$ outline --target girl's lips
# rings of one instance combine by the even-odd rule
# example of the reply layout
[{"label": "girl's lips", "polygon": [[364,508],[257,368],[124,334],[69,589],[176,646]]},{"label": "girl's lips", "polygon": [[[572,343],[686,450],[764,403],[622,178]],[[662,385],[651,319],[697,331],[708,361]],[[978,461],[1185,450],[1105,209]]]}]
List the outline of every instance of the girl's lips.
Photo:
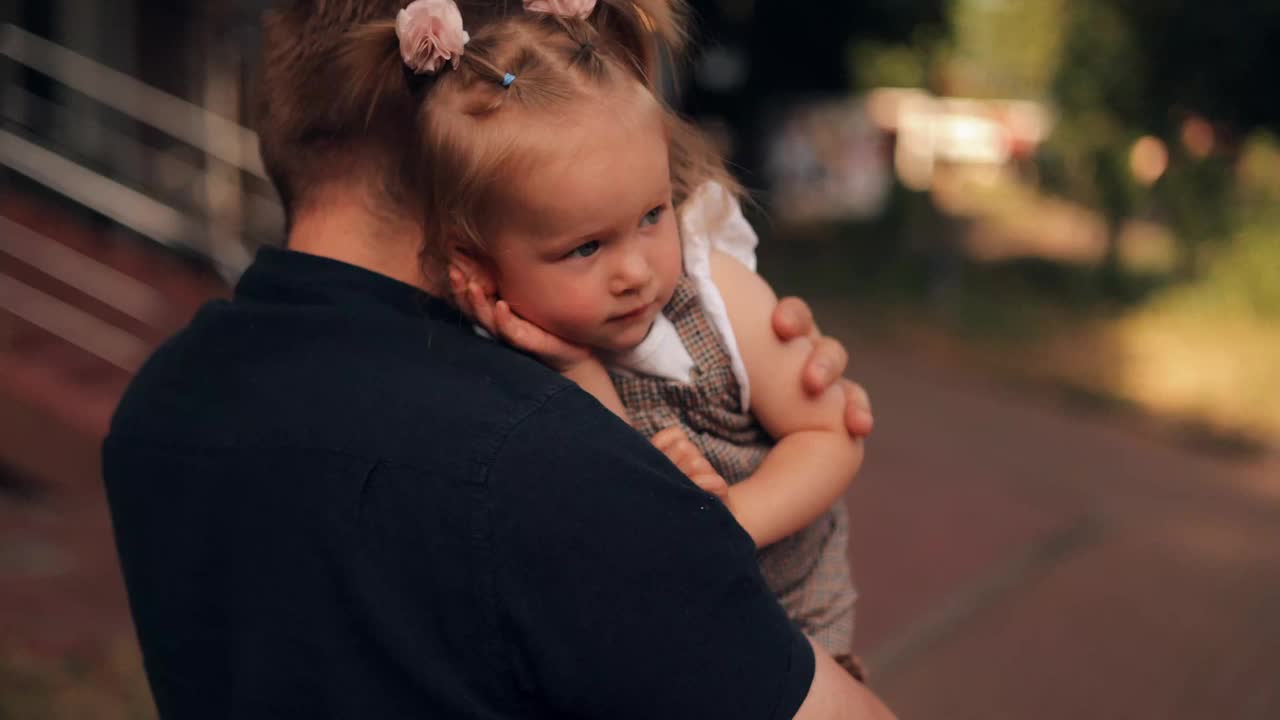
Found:
[{"label": "girl's lips", "polygon": [[616,322],[624,322],[640,318],[652,305],[654,303],[650,302],[643,305],[631,311],[621,314],[613,316],[610,320]]}]

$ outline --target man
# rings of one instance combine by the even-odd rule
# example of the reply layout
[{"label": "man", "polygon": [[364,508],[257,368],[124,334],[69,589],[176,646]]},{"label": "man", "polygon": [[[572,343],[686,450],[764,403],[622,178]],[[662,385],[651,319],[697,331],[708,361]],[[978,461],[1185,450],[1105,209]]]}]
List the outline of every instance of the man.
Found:
[{"label": "man", "polygon": [[[407,115],[344,112],[332,97],[353,82],[333,55],[355,23],[394,18],[398,0],[297,0],[267,18],[259,127],[263,154],[290,218],[286,250],[265,250],[245,273],[232,301],[212,303],[145,365],[121,402],[104,447],[104,471],[127,587],[156,704],[165,718],[350,717],[855,718],[888,716],[877,700],[793,629],[759,577],[751,541],[724,508],[694,486],[647,442],[571,383],[524,356],[477,336],[441,296],[434,269],[420,264],[421,233],[411,200],[389,191]],[[808,371],[817,390],[845,367],[842,348],[820,339]],[[801,302],[782,305],[776,319],[785,337],[808,334],[813,324]],[[871,425],[865,394],[851,386],[847,423],[860,435]],[[472,28],[505,3],[461,3]]]}]

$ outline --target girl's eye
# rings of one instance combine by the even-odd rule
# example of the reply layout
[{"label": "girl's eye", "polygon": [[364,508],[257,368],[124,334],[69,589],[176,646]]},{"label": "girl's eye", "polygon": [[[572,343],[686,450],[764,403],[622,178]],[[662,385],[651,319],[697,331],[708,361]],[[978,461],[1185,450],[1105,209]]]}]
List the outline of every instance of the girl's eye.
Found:
[{"label": "girl's eye", "polygon": [[579,246],[570,252],[570,257],[588,257],[596,253],[600,246],[600,241],[590,241]]},{"label": "girl's eye", "polygon": [[642,227],[654,225],[659,222],[665,209],[665,205],[661,206],[657,206],[644,215],[640,223]]}]

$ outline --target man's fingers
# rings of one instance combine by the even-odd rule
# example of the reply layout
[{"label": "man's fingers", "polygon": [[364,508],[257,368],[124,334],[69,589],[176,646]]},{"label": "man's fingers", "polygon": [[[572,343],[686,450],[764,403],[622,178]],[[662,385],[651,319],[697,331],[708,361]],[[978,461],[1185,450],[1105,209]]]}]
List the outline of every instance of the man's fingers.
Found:
[{"label": "man's fingers", "polygon": [[785,297],[778,301],[773,314],[773,327],[775,332],[781,340],[785,341],[799,337],[808,336],[817,334],[812,312],[807,303],[797,297]]},{"label": "man's fingers", "polygon": [[866,390],[860,385],[852,381],[846,379],[842,379],[842,385],[844,388],[851,408],[855,408],[863,412],[870,414],[872,410],[871,400]]},{"label": "man's fingers", "polygon": [[787,297],[779,300],[773,314],[773,327],[780,340],[786,341],[799,337],[812,337],[814,344],[802,374],[802,383],[805,391],[813,395],[822,393],[845,372],[848,364],[848,354],[841,343],[831,338],[819,335],[811,309],[804,301],[796,297]]},{"label": "man's fingers", "polygon": [[869,396],[865,389],[861,386],[848,380],[841,379],[841,385],[845,392],[846,401],[845,414],[845,424],[850,434],[856,437],[860,437],[868,435],[874,427],[874,417]]},{"label": "man's fingers", "polygon": [[848,364],[848,355],[842,344],[830,337],[820,337],[815,339],[803,376],[803,381],[806,391],[815,395],[822,393],[838,378],[843,374]]}]

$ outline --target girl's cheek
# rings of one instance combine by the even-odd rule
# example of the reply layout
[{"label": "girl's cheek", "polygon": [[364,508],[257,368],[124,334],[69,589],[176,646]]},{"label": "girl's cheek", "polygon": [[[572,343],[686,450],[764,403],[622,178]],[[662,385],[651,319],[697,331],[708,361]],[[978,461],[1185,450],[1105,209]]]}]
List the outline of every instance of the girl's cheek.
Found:
[{"label": "girl's cheek", "polygon": [[683,271],[683,265],[681,249],[677,241],[673,247],[667,249],[662,260],[662,265],[664,274],[668,282],[674,282]]},{"label": "girl's cheek", "polygon": [[566,317],[576,324],[582,324],[590,320],[593,309],[593,304],[589,294],[569,291],[564,294],[563,299]]},{"label": "girl's cheek", "polygon": [[535,307],[534,311],[545,323],[568,329],[582,324],[584,318],[589,312],[587,299],[569,283],[560,283],[553,291],[539,293],[534,303]]}]

